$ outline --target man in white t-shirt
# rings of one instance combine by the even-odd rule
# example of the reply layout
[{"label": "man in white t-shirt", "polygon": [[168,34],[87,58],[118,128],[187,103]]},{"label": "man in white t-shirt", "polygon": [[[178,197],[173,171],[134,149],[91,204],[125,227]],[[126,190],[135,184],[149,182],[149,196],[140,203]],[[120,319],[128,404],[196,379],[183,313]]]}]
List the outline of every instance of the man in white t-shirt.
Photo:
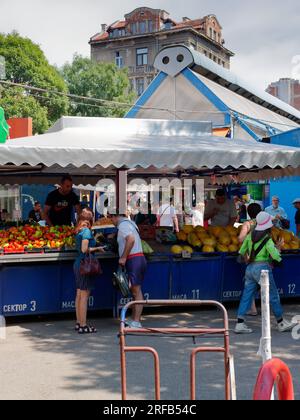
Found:
[{"label": "man in white t-shirt", "polygon": [[211,226],[219,226],[221,227],[232,226],[236,223],[238,216],[237,210],[234,202],[226,197],[226,193],[223,189],[219,189],[216,193],[216,200],[210,200],[207,204],[205,209],[204,220],[207,221],[211,221]]},{"label": "man in white t-shirt", "polygon": [[177,234],[179,231],[179,227],[178,220],[175,207],[174,207],[172,200],[170,204],[162,204],[159,209],[158,212],[159,227],[165,227],[174,229]]},{"label": "man in white t-shirt", "polygon": [[[143,252],[141,239],[137,225],[126,217],[125,215],[113,215],[112,218],[113,223],[118,229],[118,234],[117,238],[119,250],[119,265],[126,268],[129,280],[129,284],[133,297],[134,301],[140,300],[144,300],[142,289],[142,283],[143,283],[147,267],[147,263]],[[127,325],[132,328],[142,328],[141,321],[140,323],[143,308],[140,304],[133,307],[132,316],[132,321],[127,321]]]}]

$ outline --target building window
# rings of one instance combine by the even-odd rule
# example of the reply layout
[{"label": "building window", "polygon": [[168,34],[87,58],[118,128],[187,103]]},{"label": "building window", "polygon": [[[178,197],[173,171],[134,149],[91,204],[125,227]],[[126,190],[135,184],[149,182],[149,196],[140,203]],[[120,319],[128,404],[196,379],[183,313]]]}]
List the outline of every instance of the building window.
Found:
[{"label": "building window", "polygon": [[119,31],[119,35],[120,37],[125,36],[125,29],[120,29]]},{"label": "building window", "polygon": [[115,62],[116,66],[120,69],[124,67],[124,62],[123,58],[118,50],[115,54]]},{"label": "building window", "polygon": [[137,34],[138,32],[138,23],[132,23],[131,26],[131,30],[132,34]]},{"label": "building window", "polygon": [[137,49],[137,66],[141,66],[148,65],[148,48],[139,48],[141,49]]},{"label": "building window", "polygon": [[206,50],[204,50],[204,55],[207,57],[208,54]]},{"label": "building window", "polygon": [[164,29],[168,30],[172,29],[172,23],[170,22],[166,22],[164,25]]},{"label": "building window", "polygon": [[135,91],[135,83],[134,79],[130,79],[130,85],[131,91]]},{"label": "building window", "polygon": [[144,93],[145,87],[144,78],[137,78],[136,81],[136,91],[139,97],[140,96]]},{"label": "building window", "polygon": [[222,64],[224,68],[225,66],[225,61],[222,61]]},{"label": "building window", "polygon": [[148,87],[152,82],[154,77],[153,76],[149,76],[147,79]]},{"label": "building window", "polygon": [[216,42],[217,40],[217,33],[214,29],[213,34],[214,35],[213,38]]},{"label": "building window", "polygon": [[210,38],[213,38],[213,29],[211,28],[210,27],[209,32]]},{"label": "building window", "polygon": [[148,32],[153,32],[153,21],[152,20],[148,20]]},{"label": "building window", "polygon": [[146,33],[146,21],[141,21],[139,24],[139,31],[141,34]]}]

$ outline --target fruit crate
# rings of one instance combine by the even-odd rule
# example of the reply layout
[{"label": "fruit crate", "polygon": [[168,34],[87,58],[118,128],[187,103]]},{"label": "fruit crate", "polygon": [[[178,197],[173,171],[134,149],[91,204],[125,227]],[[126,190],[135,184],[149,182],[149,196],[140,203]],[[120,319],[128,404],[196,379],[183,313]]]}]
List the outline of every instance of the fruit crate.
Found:
[{"label": "fruit crate", "polygon": [[51,248],[45,247],[44,250],[45,253],[55,253],[62,252],[63,248]]},{"label": "fruit crate", "polygon": [[151,240],[156,239],[156,228],[155,226],[147,225],[139,225],[139,228],[141,239],[146,240]]},{"label": "fruit crate", "polygon": [[44,253],[44,249],[42,248],[25,248],[25,253],[28,254],[39,254]]},{"label": "fruit crate", "polygon": [[17,254],[25,254],[25,250],[24,249],[22,250],[10,250],[4,249],[4,254],[8,255]]}]

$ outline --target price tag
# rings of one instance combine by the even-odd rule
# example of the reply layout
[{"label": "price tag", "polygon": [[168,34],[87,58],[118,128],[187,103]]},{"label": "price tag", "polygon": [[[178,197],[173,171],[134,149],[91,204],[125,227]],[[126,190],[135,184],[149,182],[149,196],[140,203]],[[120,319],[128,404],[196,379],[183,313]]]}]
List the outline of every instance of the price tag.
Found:
[{"label": "price tag", "polygon": [[185,259],[190,259],[192,258],[192,254],[187,251],[183,250],[185,251],[182,251],[182,258]]}]

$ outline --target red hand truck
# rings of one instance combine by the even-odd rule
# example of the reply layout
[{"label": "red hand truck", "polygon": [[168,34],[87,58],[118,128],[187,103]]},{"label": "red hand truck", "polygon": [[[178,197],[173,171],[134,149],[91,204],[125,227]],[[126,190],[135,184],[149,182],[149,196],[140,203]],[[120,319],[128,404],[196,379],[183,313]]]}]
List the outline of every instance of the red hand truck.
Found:
[{"label": "red hand truck", "polygon": [[[155,399],[160,400],[161,393],[160,378],[160,361],[158,353],[154,348],[142,346],[126,346],[126,336],[133,334],[136,336],[147,336],[147,334],[156,335],[167,335],[169,334],[181,336],[198,336],[211,335],[223,337],[224,343],[224,347],[198,347],[193,350],[190,356],[190,400],[196,400],[196,358],[199,353],[222,353],[224,358],[225,380],[225,400],[236,399],[235,391],[234,370],[233,358],[230,355],[229,332],[229,324],[227,312],[223,305],[218,302],[214,301],[184,300],[150,300],[146,301],[137,301],[128,303],[121,311],[120,336],[121,375],[122,389],[122,399],[127,400],[127,382],[126,359],[126,354],[132,352],[139,352],[150,353],[153,357],[154,361],[155,381]],[[161,306],[168,307],[204,307],[213,307],[221,310],[223,314],[223,328],[145,328],[137,329],[127,328],[125,324],[126,312],[135,305],[140,305],[148,307],[157,307]]]}]

